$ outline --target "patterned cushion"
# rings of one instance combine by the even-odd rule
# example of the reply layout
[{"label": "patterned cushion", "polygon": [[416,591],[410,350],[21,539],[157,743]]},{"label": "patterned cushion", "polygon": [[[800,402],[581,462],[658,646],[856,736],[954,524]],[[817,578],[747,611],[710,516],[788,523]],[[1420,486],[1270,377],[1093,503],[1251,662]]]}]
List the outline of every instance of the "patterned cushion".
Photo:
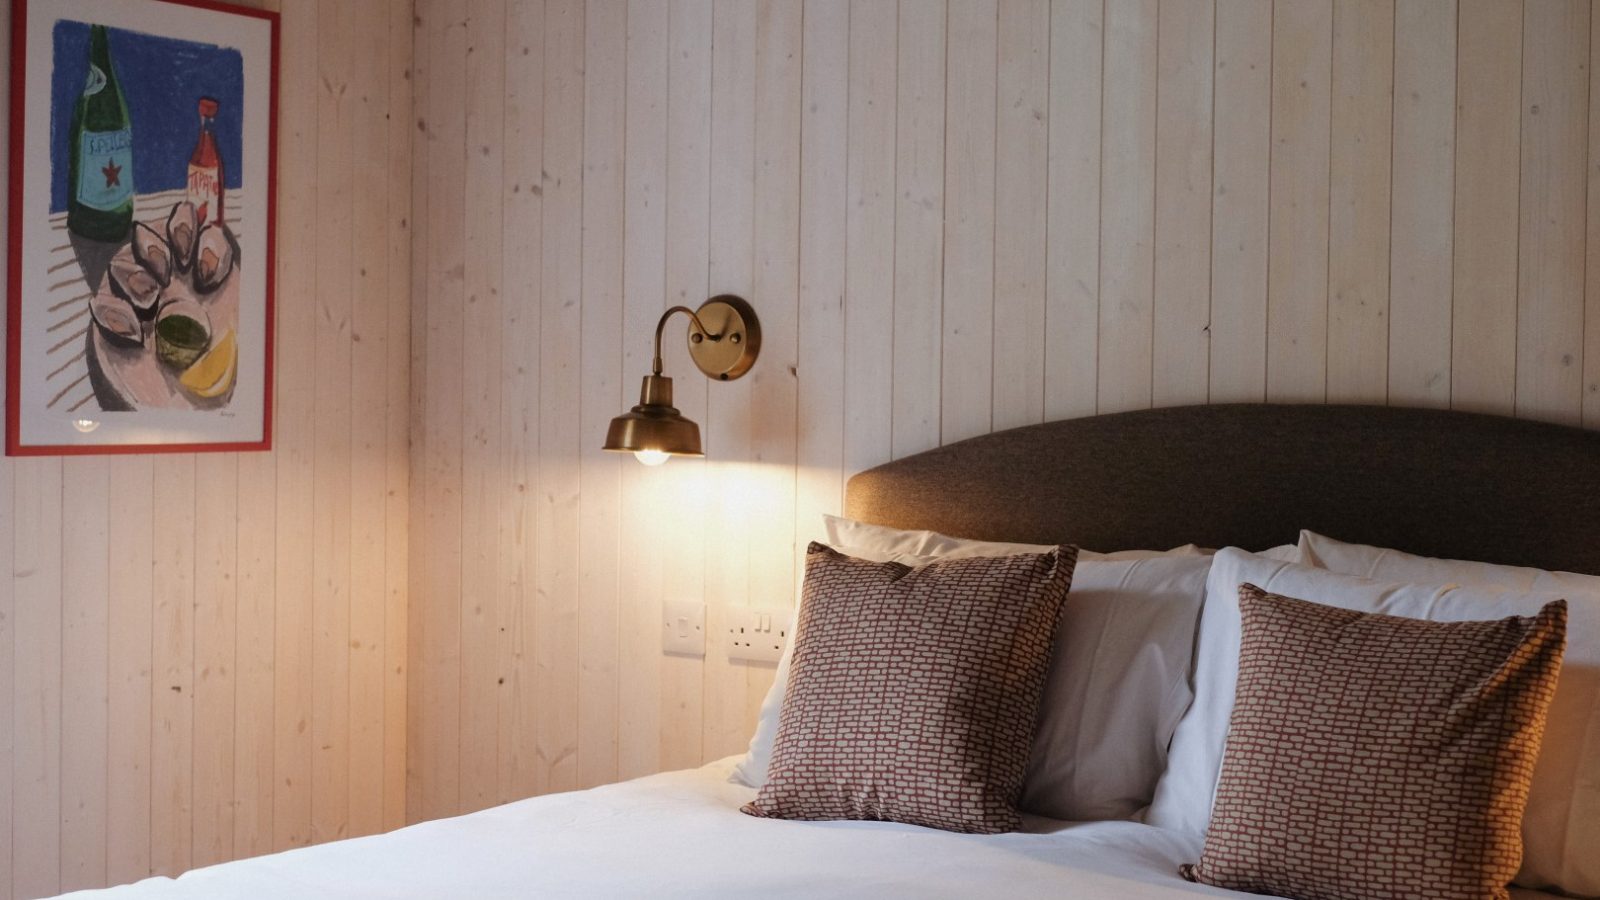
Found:
[{"label": "patterned cushion", "polygon": [[1054,631],[1076,560],[1076,548],[1065,546],[1044,554],[942,560],[919,568],[854,559],[815,542],[808,549],[802,602],[787,690],[767,782],[743,811],[754,816],[811,820],[886,820],[970,833],[998,833],[1019,828],[1016,806],[1027,764]]},{"label": "patterned cushion", "polygon": [[1343,610],[1271,594],[1247,583],[1239,589],[1243,626],[1237,691],[1212,817],[1199,864],[1183,868],[1190,880],[1226,888],[1310,900],[1425,900],[1429,898],[1506,898],[1521,859],[1520,820],[1564,649],[1566,602],[1550,602],[1537,615],[1482,622],[1434,622]]}]

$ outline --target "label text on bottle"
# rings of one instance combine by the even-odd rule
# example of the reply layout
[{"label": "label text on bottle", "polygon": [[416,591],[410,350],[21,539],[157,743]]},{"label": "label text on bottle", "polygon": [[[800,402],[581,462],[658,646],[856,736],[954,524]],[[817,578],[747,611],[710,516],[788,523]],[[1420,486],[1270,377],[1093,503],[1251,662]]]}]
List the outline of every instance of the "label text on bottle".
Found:
[{"label": "label text on bottle", "polygon": [[80,163],[77,199],[80,204],[97,210],[108,211],[116,209],[129,200],[133,193],[132,140],[130,128],[107,132],[83,131],[80,138]]}]

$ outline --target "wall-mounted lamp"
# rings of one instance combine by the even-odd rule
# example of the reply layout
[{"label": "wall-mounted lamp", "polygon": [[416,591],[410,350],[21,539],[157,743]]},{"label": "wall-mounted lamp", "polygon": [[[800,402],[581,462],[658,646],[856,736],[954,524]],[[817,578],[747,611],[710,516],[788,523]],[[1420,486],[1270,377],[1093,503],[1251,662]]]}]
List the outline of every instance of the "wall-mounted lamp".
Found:
[{"label": "wall-mounted lamp", "polygon": [[761,335],[758,319],[748,302],[734,295],[719,295],[705,302],[696,311],[680,305],[668,309],[659,320],[655,333],[652,374],[644,377],[639,404],[611,421],[603,450],[632,453],[645,465],[660,465],[672,456],[703,456],[699,427],[673,407],[672,379],[662,375],[661,338],[669,317],[680,312],[689,316],[688,349],[693,362],[707,377],[720,381],[736,380],[751,369],[760,351]]}]

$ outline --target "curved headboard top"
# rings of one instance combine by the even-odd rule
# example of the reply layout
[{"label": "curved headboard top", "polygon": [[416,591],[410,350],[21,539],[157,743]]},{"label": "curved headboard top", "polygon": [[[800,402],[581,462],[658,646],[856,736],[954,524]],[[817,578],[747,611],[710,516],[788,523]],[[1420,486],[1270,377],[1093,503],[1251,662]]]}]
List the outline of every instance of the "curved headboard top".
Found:
[{"label": "curved headboard top", "polygon": [[958,536],[1010,542],[1071,543],[1097,550],[1234,545],[1256,550],[1295,541],[1302,527],[1344,540],[1428,555],[1600,574],[1600,433],[1522,420],[1450,411],[1368,406],[1248,404],[1177,407],[1064,420],[992,433],[897,460],[855,475],[847,487],[846,514],[855,519],[905,529],[928,529]]}]

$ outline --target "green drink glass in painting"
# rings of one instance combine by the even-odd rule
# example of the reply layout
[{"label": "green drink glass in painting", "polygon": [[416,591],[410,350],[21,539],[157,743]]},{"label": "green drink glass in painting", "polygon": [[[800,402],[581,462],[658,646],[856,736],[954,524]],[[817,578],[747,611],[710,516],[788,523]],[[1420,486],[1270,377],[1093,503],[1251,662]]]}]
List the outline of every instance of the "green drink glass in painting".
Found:
[{"label": "green drink glass in painting", "polygon": [[277,15],[193,0],[20,0],[15,27],[25,32],[12,68],[24,102],[14,108],[13,164],[22,177],[13,179],[12,328],[8,453],[41,453],[266,448],[269,431],[271,179]]},{"label": "green drink glass in painting", "polygon": [[97,25],[91,28],[89,60],[84,90],[75,108],[70,147],[68,229],[76,235],[100,241],[118,241],[126,237],[133,218],[133,195],[132,136],[127,107],[110,54],[107,28]]}]

